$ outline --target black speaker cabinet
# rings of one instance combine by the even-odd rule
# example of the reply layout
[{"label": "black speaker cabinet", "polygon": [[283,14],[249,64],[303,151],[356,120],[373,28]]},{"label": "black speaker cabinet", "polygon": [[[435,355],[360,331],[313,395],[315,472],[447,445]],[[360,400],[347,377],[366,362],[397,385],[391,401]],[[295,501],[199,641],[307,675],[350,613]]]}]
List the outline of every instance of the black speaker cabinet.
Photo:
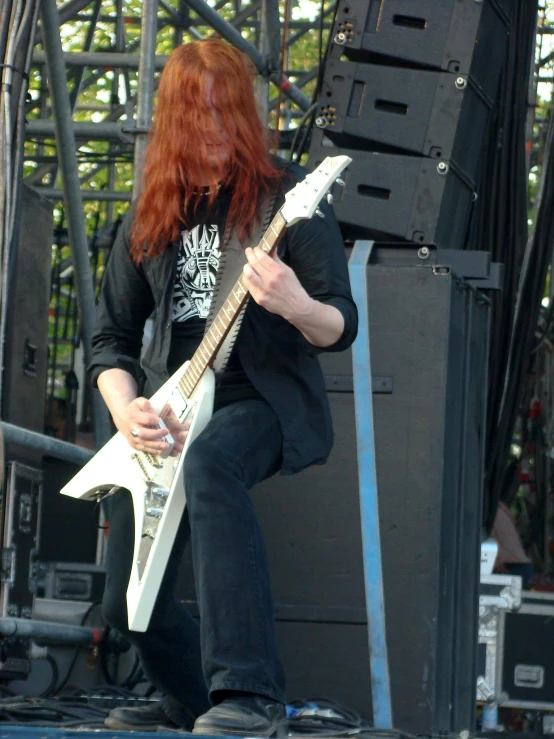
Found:
[{"label": "black speaker cabinet", "polygon": [[500,63],[504,55],[511,3],[506,0],[397,0],[340,0],[333,35],[333,56],[345,55],[351,59],[366,62],[376,61],[393,66],[403,65],[415,68],[441,70],[457,75],[470,75],[477,86],[491,99],[495,98],[500,70]]},{"label": "black speaker cabinet", "polygon": [[308,166],[315,169],[327,156],[348,155],[353,161],[342,176],[345,187],[333,186],[334,210],[345,238],[368,238],[391,241],[402,239],[419,244],[429,244],[448,249],[463,248],[467,236],[473,198],[473,184],[452,162],[426,157],[357,150],[335,146],[319,129],[313,133]]},{"label": "black speaker cabinet", "polygon": [[[35,431],[42,432],[44,428],[47,374],[48,330],[48,319],[50,292],[52,232],[53,225],[51,204],[32,190],[23,185],[19,242],[8,295],[8,320],[5,343],[4,387],[2,401],[2,420]],[[25,452],[25,459],[29,458],[29,453]]]},{"label": "black speaker cabinet", "polygon": [[68,497],[60,494],[60,490],[77,474],[81,466],[45,455],[42,460],[43,480],[43,491],[40,526],[40,544],[37,555],[41,563],[60,562],[67,563],[96,564],[99,545],[100,505]]},{"label": "black speaker cabinet", "polygon": [[[443,268],[387,266],[386,262],[369,267],[369,309],[377,467],[385,593],[386,622],[395,727],[417,735],[473,729],[475,699],[479,560],[488,320],[488,305],[475,290]],[[252,493],[266,536],[276,608],[278,641],[287,674],[289,699],[322,696],[347,704],[369,718],[372,712],[359,505],[356,440],[350,352],[320,355],[328,387],[338,388],[328,394],[334,421],[335,445],[328,463],[292,476],[277,476],[259,485]],[[195,599],[189,562],[182,570],[179,595],[190,602]]]},{"label": "black speaker cabinet", "polygon": [[335,194],[337,215],[345,237],[428,243],[451,249],[464,247],[480,168],[483,140],[495,101],[508,39],[510,0],[369,0],[340,0],[332,33],[333,44],[323,72],[323,82],[310,143],[308,166],[315,169],[326,155],[346,154],[354,160],[346,176],[346,189]]},{"label": "black speaker cabinet", "polygon": [[355,149],[407,153],[451,161],[474,183],[477,174],[483,139],[492,101],[476,88],[471,78],[444,72],[366,64],[330,59],[326,65],[322,92],[315,123],[335,145]]}]

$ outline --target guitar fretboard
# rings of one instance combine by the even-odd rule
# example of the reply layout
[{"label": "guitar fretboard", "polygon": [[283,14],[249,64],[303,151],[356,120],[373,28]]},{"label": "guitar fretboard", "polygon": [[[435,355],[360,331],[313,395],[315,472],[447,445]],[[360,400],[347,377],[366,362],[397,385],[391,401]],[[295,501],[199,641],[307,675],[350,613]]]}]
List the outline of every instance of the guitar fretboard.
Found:
[{"label": "guitar fretboard", "polygon": [[[179,385],[186,398],[190,398],[207,367],[211,366],[226,336],[245,303],[249,294],[239,278],[233,287],[226,300],[214,319],[181,379]],[[286,226],[286,221],[279,211],[275,216],[258,245],[265,253],[270,254],[277,244]]]}]

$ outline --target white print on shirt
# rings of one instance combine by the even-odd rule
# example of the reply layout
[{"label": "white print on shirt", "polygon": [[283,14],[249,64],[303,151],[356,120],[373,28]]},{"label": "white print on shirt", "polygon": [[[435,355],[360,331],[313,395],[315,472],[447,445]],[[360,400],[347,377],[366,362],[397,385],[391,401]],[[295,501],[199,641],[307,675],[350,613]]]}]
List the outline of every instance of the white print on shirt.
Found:
[{"label": "white print on shirt", "polygon": [[173,313],[173,321],[183,322],[193,317],[207,318],[209,312],[221,254],[219,238],[217,225],[198,225],[191,230],[182,232],[178,255],[174,290]]}]

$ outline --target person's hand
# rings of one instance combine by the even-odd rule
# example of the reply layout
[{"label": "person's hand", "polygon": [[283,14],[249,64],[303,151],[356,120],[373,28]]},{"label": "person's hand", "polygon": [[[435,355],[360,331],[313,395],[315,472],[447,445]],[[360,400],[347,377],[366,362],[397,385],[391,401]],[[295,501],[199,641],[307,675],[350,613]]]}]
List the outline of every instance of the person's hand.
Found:
[{"label": "person's hand", "polygon": [[177,456],[183,449],[189,424],[181,424],[174,415],[170,416],[166,422],[167,428],[159,428],[161,418],[155,411],[148,399],[141,397],[135,399],[125,407],[118,418],[113,418],[118,429],[125,437],[132,448],[136,450],[154,455],[160,455],[167,451],[169,445],[164,439],[170,432],[175,442],[171,456]]},{"label": "person's hand", "polygon": [[171,415],[164,421],[175,442],[173,449],[170,456],[178,456],[183,449],[190,424],[190,419],[186,419],[184,423],[180,423],[176,416],[172,412]]},{"label": "person's hand", "polygon": [[277,255],[270,257],[259,247],[245,249],[245,254],[249,263],[243,267],[242,281],[243,286],[248,289],[254,301],[270,312],[281,316],[290,322],[294,322],[300,317],[309,314],[313,309],[313,300],[302,286],[293,270],[287,265],[283,263]]}]

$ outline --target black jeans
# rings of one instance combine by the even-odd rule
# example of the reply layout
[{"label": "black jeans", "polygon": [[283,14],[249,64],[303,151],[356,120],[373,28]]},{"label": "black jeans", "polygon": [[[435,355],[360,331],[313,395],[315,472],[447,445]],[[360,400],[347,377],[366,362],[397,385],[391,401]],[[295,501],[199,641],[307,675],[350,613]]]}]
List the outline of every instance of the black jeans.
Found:
[{"label": "black jeans", "polygon": [[[132,561],[134,537],[132,500],[128,491],[122,490],[113,495],[106,562],[107,574],[103,605],[106,621],[119,631],[136,647],[146,674],[153,684],[170,698],[170,718],[181,724],[185,715],[179,715],[179,706],[187,707],[195,717],[206,712],[223,691],[236,690],[262,694],[284,703],[284,674],[275,643],[273,606],[265,547],[260,526],[248,491],[253,485],[278,471],[281,459],[282,435],[278,418],[266,402],[260,399],[248,399],[217,409],[207,427],[190,446],[185,461],[185,485],[187,505],[166,570],[148,630],[144,633],[128,631],[126,600],[126,589]],[[173,594],[183,551],[190,536],[201,627]]]}]

